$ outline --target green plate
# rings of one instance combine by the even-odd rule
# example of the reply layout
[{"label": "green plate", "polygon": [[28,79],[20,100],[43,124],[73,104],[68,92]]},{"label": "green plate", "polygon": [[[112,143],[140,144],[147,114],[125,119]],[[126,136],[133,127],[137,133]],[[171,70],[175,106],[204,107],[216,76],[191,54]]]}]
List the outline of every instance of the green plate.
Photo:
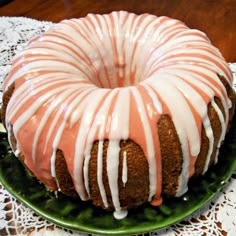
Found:
[{"label": "green plate", "polygon": [[212,167],[210,171],[203,177],[201,177],[196,180],[191,180],[189,191],[183,196],[179,198],[164,198],[163,204],[160,207],[144,206],[129,211],[128,217],[122,220],[115,220],[111,212],[105,212],[92,206],[90,202],[83,202],[66,197],[59,193],[57,198],[53,192],[48,192],[43,185],[39,184],[37,180],[29,175],[25,170],[21,163],[14,156],[9,150],[6,134],[0,132],[0,180],[4,187],[18,200],[46,219],[60,226],[67,228],[91,233],[112,235],[135,234],[156,230],[163,228],[180,221],[202,207],[214,197],[222,188],[228,180],[236,168],[236,120],[234,117],[233,125],[229,134],[228,134],[223,147],[220,151],[220,155],[218,164]]}]

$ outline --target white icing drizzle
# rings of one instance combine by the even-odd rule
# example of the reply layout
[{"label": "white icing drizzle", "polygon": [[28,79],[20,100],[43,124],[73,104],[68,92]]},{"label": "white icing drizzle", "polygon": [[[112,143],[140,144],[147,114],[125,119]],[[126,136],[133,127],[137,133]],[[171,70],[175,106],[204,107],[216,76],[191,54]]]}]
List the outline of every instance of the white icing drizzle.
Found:
[{"label": "white icing drizzle", "polygon": [[122,178],[123,186],[124,188],[126,184],[128,179],[128,174],[127,159],[127,153],[125,150],[123,153],[123,158],[122,173]]},{"label": "white icing drizzle", "polygon": [[119,198],[118,176],[119,156],[120,149],[119,142],[120,141],[116,141],[110,140],[108,145],[107,154],[107,170],[108,180],[112,198],[112,200],[115,210],[115,211],[117,215],[120,211],[121,213],[121,208]]},{"label": "white icing drizzle", "polygon": [[128,215],[128,211],[126,210],[118,210],[120,211],[115,211],[113,214],[114,217],[118,220],[120,220],[124,218]]},{"label": "white icing drizzle", "polygon": [[56,163],[56,152],[54,149],[50,160],[51,169],[51,173],[52,177],[56,178],[55,161]]},{"label": "white icing drizzle", "polygon": [[97,180],[101,196],[102,200],[103,203],[105,208],[108,208],[109,205],[107,199],[105,189],[103,182],[103,141],[99,141],[98,147],[97,162]]},{"label": "white icing drizzle", "polygon": [[213,150],[214,141],[214,137],[213,132],[210,121],[208,115],[203,119],[203,126],[205,130],[206,135],[209,141],[209,145],[207,154],[205,164],[203,169],[202,174],[205,174],[208,168],[210,161]]},{"label": "white icing drizzle", "polygon": [[[86,194],[84,190],[83,165],[84,167],[84,155],[91,152],[91,147],[92,139],[91,142],[87,143],[88,146],[86,146],[86,141],[88,141],[84,138],[88,136],[87,135],[93,128],[93,118],[99,103],[103,97],[104,96],[98,96],[98,94],[102,92],[104,93],[106,91],[101,91],[97,90],[92,93],[95,99],[94,98],[92,102],[88,99],[92,97],[87,97],[82,101],[80,105],[80,109],[86,109],[86,112],[82,113],[78,108],[77,111],[76,119],[79,119],[81,123],[76,139],[75,149],[73,165],[73,174],[75,177],[75,187],[81,199],[87,199]],[[95,116],[102,120],[100,122],[104,121],[105,115],[103,116]],[[112,94],[109,94],[111,98],[113,97]],[[108,106],[110,101],[110,100],[105,100],[108,101]],[[95,124],[100,124],[99,121]],[[90,149],[88,151],[88,147],[89,145]],[[89,180],[84,180],[87,181]]]},{"label": "white icing drizzle", "polygon": [[21,150],[17,148],[14,153],[15,156],[18,157],[21,151],[19,151]]},{"label": "white icing drizzle", "polygon": [[[32,40],[27,49],[21,52],[13,61],[12,69],[4,83],[4,93],[13,82],[16,88],[8,104],[6,114],[6,124],[10,140],[11,128],[17,140],[16,154],[24,153],[25,162],[38,178],[50,188],[55,190],[55,153],[59,148],[63,153],[76,190],[82,199],[86,200],[90,197],[89,180],[89,164],[94,141],[98,141],[97,166],[97,180],[102,201],[105,207],[109,207],[103,179],[103,170],[107,172],[112,201],[115,209],[114,216],[118,219],[124,218],[128,213],[120,204],[118,184],[118,169],[120,162],[120,155],[123,155],[122,181],[125,188],[128,178],[127,152],[120,153],[120,141],[131,139],[141,147],[149,165],[149,202],[154,197],[158,199],[161,192],[161,154],[158,136],[157,123],[162,114],[168,114],[172,119],[180,141],[183,155],[182,171],[178,181],[179,185],[176,195],[179,196],[187,191],[187,182],[194,169],[195,160],[199,153],[201,144],[199,127],[204,126],[209,142],[209,148],[203,172],[207,170],[213,150],[214,137],[207,113],[207,106],[210,102],[218,115],[222,129],[218,147],[224,139],[229,117],[228,111],[232,104],[223,85],[217,75],[222,75],[231,85],[232,75],[227,64],[217,49],[212,46],[204,33],[187,28],[182,22],[165,17],[158,17],[147,14],[137,15],[122,11],[104,15],[89,14],[86,18],[65,20],[57,24],[43,35]],[[214,101],[214,97],[219,97],[223,106],[223,113]],[[105,140],[109,140],[106,157],[102,153]],[[107,171],[103,167],[104,158],[106,158]]]}]

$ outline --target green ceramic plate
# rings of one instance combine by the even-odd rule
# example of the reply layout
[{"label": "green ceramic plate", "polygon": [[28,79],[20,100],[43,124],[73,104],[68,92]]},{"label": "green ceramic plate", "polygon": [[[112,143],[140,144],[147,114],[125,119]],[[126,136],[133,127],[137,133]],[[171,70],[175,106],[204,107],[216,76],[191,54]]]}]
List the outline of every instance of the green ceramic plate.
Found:
[{"label": "green ceramic plate", "polygon": [[56,224],[67,228],[92,233],[109,234],[107,235],[135,234],[142,233],[163,228],[180,221],[200,208],[215,196],[222,188],[228,180],[236,167],[236,120],[235,118],[230,132],[227,137],[224,147],[221,149],[219,161],[205,176],[190,182],[197,182],[190,185],[192,186],[186,194],[180,198],[171,199],[165,198],[163,204],[159,207],[145,206],[129,211],[128,217],[122,220],[115,220],[112,214],[103,211],[92,206],[90,202],[81,202],[64,196],[60,194],[56,197],[53,193],[49,192],[34,178],[29,175],[19,161],[9,151],[6,134],[0,132],[0,180],[7,190],[20,201],[37,213],[43,217]]}]

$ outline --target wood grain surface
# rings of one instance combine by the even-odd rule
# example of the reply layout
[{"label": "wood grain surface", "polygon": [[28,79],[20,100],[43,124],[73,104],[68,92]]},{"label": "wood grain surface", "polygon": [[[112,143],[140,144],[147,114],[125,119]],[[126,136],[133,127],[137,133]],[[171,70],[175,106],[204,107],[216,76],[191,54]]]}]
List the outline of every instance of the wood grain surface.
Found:
[{"label": "wood grain surface", "polygon": [[108,13],[117,10],[125,10],[136,13],[150,13],[159,16],[164,15],[184,21],[190,28],[198,29],[205,32],[215,46],[219,48],[225,58],[229,62],[236,62],[236,0],[145,0],[79,0],[14,0],[0,7],[0,16],[23,16],[46,21],[58,22],[66,18],[76,18],[85,16],[89,13]]}]

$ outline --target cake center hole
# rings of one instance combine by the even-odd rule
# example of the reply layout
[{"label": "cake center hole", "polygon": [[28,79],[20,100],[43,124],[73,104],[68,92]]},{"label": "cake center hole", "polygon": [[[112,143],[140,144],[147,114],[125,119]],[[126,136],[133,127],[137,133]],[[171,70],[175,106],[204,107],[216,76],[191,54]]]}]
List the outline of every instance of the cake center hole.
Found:
[{"label": "cake center hole", "polygon": [[[145,56],[140,52],[139,45],[133,45],[129,48],[127,45],[127,49],[122,50],[119,52],[114,50],[111,52],[108,50],[104,50],[102,54],[94,55],[93,66],[95,73],[95,79],[94,84],[101,88],[109,88],[113,89],[116,88],[134,86],[144,80],[145,76]],[[135,47],[135,54],[133,51]]]}]

